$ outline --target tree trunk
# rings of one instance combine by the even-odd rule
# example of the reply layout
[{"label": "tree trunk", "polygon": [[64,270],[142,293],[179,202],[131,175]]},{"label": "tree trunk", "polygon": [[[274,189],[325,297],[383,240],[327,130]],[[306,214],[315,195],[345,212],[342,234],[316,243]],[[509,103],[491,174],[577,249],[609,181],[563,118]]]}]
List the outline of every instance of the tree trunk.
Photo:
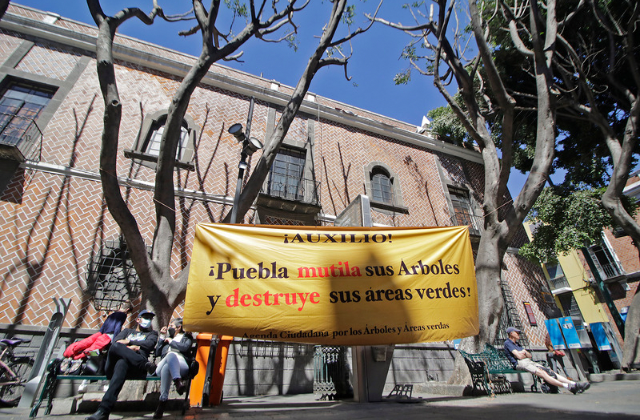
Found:
[{"label": "tree trunk", "polygon": [[625,332],[623,354],[621,365],[623,370],[628,370],[634,366],[634,364],[640,364],[640,355],[638,351],[638,346],[640,326],[640,288],[638,288],[633,298],[628,311],[625,326]]}]

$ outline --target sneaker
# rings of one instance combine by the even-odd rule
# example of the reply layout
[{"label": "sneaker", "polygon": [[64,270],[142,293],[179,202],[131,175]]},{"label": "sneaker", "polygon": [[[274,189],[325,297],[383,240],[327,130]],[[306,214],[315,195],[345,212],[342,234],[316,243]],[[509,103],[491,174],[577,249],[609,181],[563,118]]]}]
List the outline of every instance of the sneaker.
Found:
[{"label": "sneaker", "polygon": [[149,375],[153,375],[155,372],[157,367],[155,363],[149,361],[145,364],[145,368]]},{"label": "sneaker", "polygon": [[570,385],[569,390],[571,392],[575,395],[576,394],[580,391],[581,388],[578,383],[574,383],[573,385]]},{"label": "sneaker", "polygon": [[78,393],[85,393],[89,382],[88,380],[83,380],[79,387],[78,388]]},{"label": "sneaker", "polygon": [[585,391],[590,388],[590,383],[588,382],[583,382],[578,384],[580,388],[579,391],[579,393],[583,393]]}]

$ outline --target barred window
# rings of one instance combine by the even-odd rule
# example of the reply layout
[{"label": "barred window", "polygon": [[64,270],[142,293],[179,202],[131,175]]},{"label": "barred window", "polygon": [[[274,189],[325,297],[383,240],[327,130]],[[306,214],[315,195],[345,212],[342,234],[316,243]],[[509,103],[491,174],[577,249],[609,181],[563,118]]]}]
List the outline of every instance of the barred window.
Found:
[{"label": "barred window", "polygon": [[92,296],[94,305],[97,310],[112,311],[118,309],[122,303],[136,299],[141,294],[139,278],[131,260],[127,245],[123,238],[113,240],[107,240],[92,257],[88,265],[87,276],[88,293]]}]

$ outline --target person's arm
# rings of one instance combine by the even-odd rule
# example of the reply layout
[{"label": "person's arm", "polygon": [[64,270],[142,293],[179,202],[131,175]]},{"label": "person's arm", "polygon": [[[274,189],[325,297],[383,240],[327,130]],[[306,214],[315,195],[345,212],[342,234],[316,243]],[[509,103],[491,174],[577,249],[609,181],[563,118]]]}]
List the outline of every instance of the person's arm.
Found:
[{"label": "person's arm", "polygon": [[125,341],[121,343],[125,345],[129,343],[129,340],[127,340],[130,330],[128,329],[124,329],[120,331],[120,333],[116,336],[115,336],[113,341],[116,342],[118,342]]},{"label": "person's arm", "polygon": [[157,331],[151,331],[146,337],[144,341],[140,341],[135,343],[139,346],[141,350],[148,354],[155,349],[154,348],[158,340],[158,335]]},{"label": "person's arm", "polygon": [[525,349],[520,350],[514,349],[513,348],[512,353],[516,359],[521,360],[527,358],[531,358],[531,354]]},{"label": "person's arm", "polygon": [[504,349],[507,355],[511,355],[517,360],[525,359],[526,358],[531,357],[529,352],[525,350],[512,341],[510,340],[506,340],[504,345]]},{"label": "person's arm", "polygon": [[162,355],[163,348],[164,348],[166,344],[164,338],[165,337],[159,337],[159,338],[156,345],[154,354],[155,354],[156,357],[161,357]]}]

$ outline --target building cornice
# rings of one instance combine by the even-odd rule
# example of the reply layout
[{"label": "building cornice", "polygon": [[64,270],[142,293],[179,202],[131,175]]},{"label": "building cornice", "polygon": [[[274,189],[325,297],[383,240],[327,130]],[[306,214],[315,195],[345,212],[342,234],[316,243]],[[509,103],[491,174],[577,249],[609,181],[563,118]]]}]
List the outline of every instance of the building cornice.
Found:
[{"label": "building cornice", "polygon": [[[343,105],[355,110],[359,108],[323,97],[328,102],[334,103],[335,107],[320,104],[314,100],[304,100],[300,108],[300,112],[396,140],[479,164],[484,164],[480,153],[444,142],[425,135],[406,130],[378,120],[343,111],[339,106]],[[96,49],[96,36],[71,30],[49,23],[6,12],[0,23],[0,28],[31,36],[94,53]],[[186,75],[196,58],[190,55],[118,34],[118,38],[128,39],[141,46],[149,46],[153,49],[167,51],[167,55],[180,56],[184,58],[179,60],[151,53],[140,48],[133,48],[116,42],[114,46],[114,58],[154,70],[181,77]],[[285,106],[291,96],[277,90],[234,78],[214,71],[217,67],[228,69],[233,72],[246,75],[271,85],[271,81],[233,69],[216,64],[203,79],[202,83],[214,87],[250,97],[278,106]],[[76,24],[82,25],[96,32],[96,28],[80,22],[72,21]],[[361,111],[373,116],[379,115],[366,110]],[[381,115],[381,118],[391,121],[397,121],[390,118]],[[315,98],[316,94],[309,94],[306,98]]]}]

